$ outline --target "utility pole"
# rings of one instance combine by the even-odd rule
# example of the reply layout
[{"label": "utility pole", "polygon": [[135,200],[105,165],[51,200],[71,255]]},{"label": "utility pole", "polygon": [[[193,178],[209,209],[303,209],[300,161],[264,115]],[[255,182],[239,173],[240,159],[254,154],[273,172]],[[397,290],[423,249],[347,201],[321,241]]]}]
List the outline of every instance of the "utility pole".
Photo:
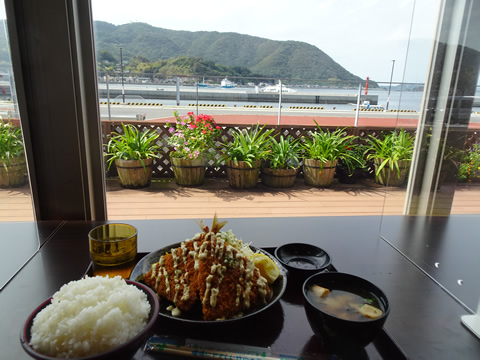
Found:
[{"label": "utility pole", "polygon": [[121,76],[122,94],[123,104],[125,104],[125,99],[124,82],[124,77],[123,62],[122,49],[120,46],[120,53],[121,71]]},{"label": "utility pole", "polygon": [[389,89],[387,99],[386,107],[386,111],[388,111],[389,106],[390,96],[391,89],[393,76],[394,70],[395,60],[392,60],[392,67],[390,81],[389,85]]}]

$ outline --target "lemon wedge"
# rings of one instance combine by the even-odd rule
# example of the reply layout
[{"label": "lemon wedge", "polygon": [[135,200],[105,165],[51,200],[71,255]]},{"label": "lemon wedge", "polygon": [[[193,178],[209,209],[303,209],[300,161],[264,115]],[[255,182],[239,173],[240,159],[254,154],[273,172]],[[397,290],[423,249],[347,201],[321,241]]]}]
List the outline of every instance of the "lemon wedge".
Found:
[{"label": "lemon wedge", "polygon": [[278,267],[272,259],[265,255],[260,253],[254,253],[250,258],[254,264],[259,270],[262,277],[263,277],[267,280],[270,285],[277,279],[280,274],[280,271]]}]

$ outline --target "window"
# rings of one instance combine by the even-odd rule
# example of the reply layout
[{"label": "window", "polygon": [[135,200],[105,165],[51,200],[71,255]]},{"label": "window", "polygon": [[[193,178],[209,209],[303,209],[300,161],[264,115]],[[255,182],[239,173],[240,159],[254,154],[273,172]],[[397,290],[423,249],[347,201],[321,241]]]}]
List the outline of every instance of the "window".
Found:
[{"label": "window", "polygon": [[[92,42],[93,37],[89,2],[53,2],[47,7],[35,0],[5,0],[19,107],[22,120],[36,214],[38,219],[101,219],[105,216],[104,173],[99,125],[99,114],[94,57]],[[440,178],[447,167],[444,161],[451,160],[449,146],[461,150],[467,128],[478,122],[477,114],[471,114],[472,104],[475,113],[476,88],[479,70],[478,21],[478,2],[445,0],[441,4],[437,38],[427,78],[421,116],[425,121],[417,135],[419,146],[428,147],[428,152],[417,151],[410,180],[410,204],[418,199],[424,202],[421,206],[412,205],[425,214],[434,214],[439,193]],[[431,3],[418,12],[430,18],[437,8]],[[465,217],[466,228],[476,229],[475,218]],[[385,35],[394,38],[396,34],[378,28],[379,37]],[[380,230],[386,238],[397,236],[384,227]],[[455,199],[450,191],[445,198],[448,208]],[[389,57],[384,71],[389,74],[392,63]],[[446,130],[458,130],[460,136],[456,137]],[[456,175],[457,168],[448,171],[446,175]],[[402,101],[406,100],[408,93],[402,92]],[[409,49],[409,57],[415,51],[413,47]],[[416,244],[409,244],[414,252]],[[470,183],[464,188],[475,188]],[[262,14],[263,21],[269,15]],[[402,126],[399,120],[395,125]],[[242,2],[234,6],[243,6]]]},{"label": "window", "polygon": [[0,18],[1,20],[0,33],[0,115],[2,123],[0,129],[0,217],[0,222],[23,221],[34,221],[34,215],[30,187],[28,179],[26,163],[18,109],[18,105],[15,88],[15,79],[13,75],[5,16],[4,2],[2,1],[0,5]]}]

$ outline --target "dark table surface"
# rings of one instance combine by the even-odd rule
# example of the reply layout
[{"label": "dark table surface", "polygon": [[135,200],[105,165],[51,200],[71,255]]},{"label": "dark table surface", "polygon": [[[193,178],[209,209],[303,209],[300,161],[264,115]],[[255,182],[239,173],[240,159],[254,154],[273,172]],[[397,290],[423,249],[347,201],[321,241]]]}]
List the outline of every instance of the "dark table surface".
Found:
[{"label": "dark table surface", "polygon": [[[282,244],[293,242],[303,242],[317,245],[329,252],[338,271],[351,273],[369,280],[384,290],[390,300],[392,309],[384,328],[410,359],[480,359],[480,341],[461,324],[461,316],[470,313],[468,309],[475,309],[479,299],[478,277],[480,265],[472,253],[480,246],[473,240],[475,223],[480,217],[460,216],[422,221],[417,218],[397,216],[387,217],[366,216],[362,217],[269,218],[229,219],[224,229],[232,229],[236,236],[255,246],[273,249]],[[3,230],[2,239],[29,238],[42,246],[35,250],[29,247],[30,257],[27,263],[10,267],[1,265],[0,270],[15,275],[0,292],[0,359],[28,359],[19,342],[20,331],[29,313],[64,284],[82,277],[90,264],[87,233],[101,222],[27,223],[23,226],[1,226]],[[270,347],[274,353],[285,352],[294,355],[302,353],[313,355],[321,348],[307,324],[302,305],[291,298],[291,290],[287,290],[286,296],[277,307],[272,307],[267,321],[272,321],[272,326],[264,326],[241,337],[241,342],[250,345]],[[138,251],[146,253],[189,238],[200,230],[194,220],[146,220],[142,221],[125,221],[138,228]],[[213,331],[200,337],[225,342],[235,342],[235,337]],[[362,356],[367,359],[384,358],[368,348]],[[24,245],[20,240],[17,247],[9,247],[13,258]],[[457,289],[451,283],[458,277],[463,279],[465,285]],[[200,329],[188,331],[188,336],[200,335]],[[159,331],[169,331],[167,325],[158,327]],[[136,358],[151,358],[138,353]]]},{"label": "dark table surface", "polygon": [[42,244],[47,241],[54,231],[62,223],[59,221],[55,221],[42,224],[41,226],[34,222],[24,223],[19,222],[5,223],[0,224],[4,235],[1,239],[0,264],[0,291],[16,273],[30,258],[36,254]]}]

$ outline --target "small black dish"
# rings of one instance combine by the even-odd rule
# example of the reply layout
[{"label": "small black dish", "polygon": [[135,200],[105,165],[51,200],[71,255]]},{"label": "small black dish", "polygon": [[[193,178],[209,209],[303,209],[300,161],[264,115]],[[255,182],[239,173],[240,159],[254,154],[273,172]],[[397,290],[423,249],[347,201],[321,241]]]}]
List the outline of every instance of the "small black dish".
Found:
[{"label": "small black dish", "polygon": [[317,246],[301,243],[291,243],[278,247],[275,251],[275,256],[282,265],[287,268],[290,274],[296,276],[305,276],[320,272],[328,268],[331,263],[331,257],[327,252]]}]

